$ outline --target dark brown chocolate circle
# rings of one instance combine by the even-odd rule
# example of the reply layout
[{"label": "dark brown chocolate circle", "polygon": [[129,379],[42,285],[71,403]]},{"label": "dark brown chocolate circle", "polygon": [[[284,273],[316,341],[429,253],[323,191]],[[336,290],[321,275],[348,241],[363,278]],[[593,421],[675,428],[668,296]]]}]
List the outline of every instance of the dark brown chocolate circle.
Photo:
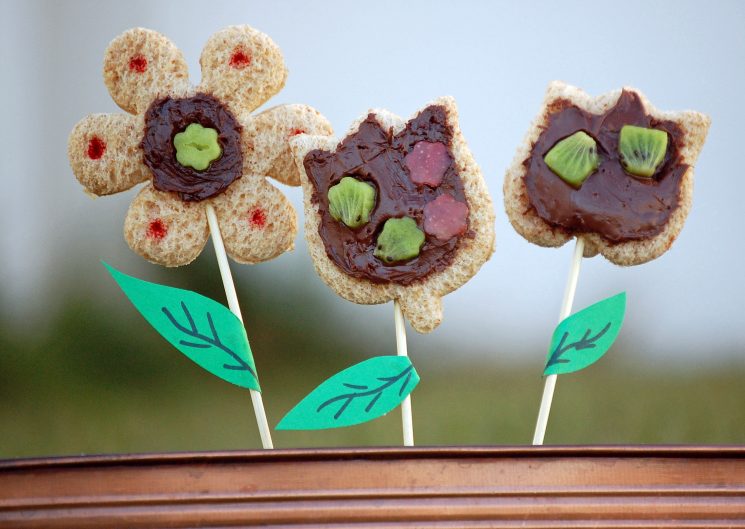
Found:
[{"label": "dark brown chocolate circle", "polygon": [[[179,99],[167,97],[152,102],[145,115],[145,127],[142,145],[145,163],[152,173],[154,187],[161,191],[177,192],[183,201],[200,201],[214,196],[224,191],[228,186],[242,175],[241,126],[231,112],[216,98],[208,94],[199,93],[192,97]],[[198,123],[204,127],[215,129],[218,133],[218,140],[223,154],[202,171],[180,165],[176,158],[176,150],[173,143],[174,136],[193,123]]]},{"label": "dark brown chocolate circle", "polygon": [[[530,155],[523,163],[526,170],[524,178],[530,203],[540,217],[550,225],[572,235],[579,233],[597,233],[611,243],[645,239],[660,234],[679,203],[681,181],[689,166],[682,161],[680,151],[683,140],[683,131],[675,122],[653,118],[647,112],[640,98],[635,92],[624,90],[615,105],[603,114],[590,114],[566,100],[557,101],[551,108],[547,126],[534,144]],[[624,170],[618,151],[619,133],[625,124],[667,131],[670,140],[664,162],[652,178],[635,177]],[[577,189],[566,183],[545,164],[544,157],[557,142],[582,129],[597,141],[601,164]]]},{"label": "dark brown chocolate circle", "polygon": [[[447,121],[447,114],[444,107],[435,105],[426,108],[406,125],[405,129],[395,136],[388,130],[382,128],[373,114],[369,115],[356,132],[345,138],[334,152],[315,150],[308,153],[303,161],[305,169],[313,188],[312,200],[319,208],[321,219],[318,230],[328,256],[343,272],[353,277],[377,283],[395,283],[407,285],[423,279],[431,273],[445,269],[453,260],[461,238],[474,235],[467,231],[443,241],[428,235],[418,257],[399,263],[386,263],[374,256],[377,238],[387,220],[391,218],[412,217],[423,232],[424,206],[444,193],[467,205],[463,184],[452,157],[452,130]],[[370,183],[376,188],[376,204],[368,223],[357,229],[350,229],[329,214],[328,189],[339,182],[344,176],[351,176]],[[450,162],[438,186],[418,185],[410,178],[404,159],[419,141],[440,142],[447,146]]]}]

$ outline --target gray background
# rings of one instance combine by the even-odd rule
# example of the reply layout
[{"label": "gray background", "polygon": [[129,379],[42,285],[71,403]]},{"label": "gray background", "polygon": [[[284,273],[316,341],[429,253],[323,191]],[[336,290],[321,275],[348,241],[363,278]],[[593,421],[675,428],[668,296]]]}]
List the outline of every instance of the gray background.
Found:
[{"label": "gray background", "polygon": [[[66,154],[67,134],[86,113],[119,111],[109,96],[101,78],[102,53],[110,40],[128,27],[145,26],[164,33],[184,51],[194,83],[199,81],[198,56],[208,36],[225,25],[247,23],[269,34],[282,48],[290,74],[286,88],[267,105],[300,101],[314,106],[328,117],[338,135],[370,107],[383,107],[405,117],[438,95],[454,95],[460,107],[461,128],[485,176],[496,206],[497,252],[472,281],[445,299],[445,320],[439,329],[427,337],[411,333],[410,353],[417,356],[431,350],[463,360],[478,356],[497,363],[520,362],[539,367],[558,312],[572,248],[544,249],[528,243],[513,231],[502,208],[502,177],[538,108],[548,81],[559,78],[597,95],[624,85],[640,88],[657,107],[668,110],[692,108],[710,114],[713,125],[697,166],[694,207],[674,248],[651,264],[621,269],[598,257],[583,262],[575,309],[622,290],[628,291],[628,317],[620,338],[626,360],[662,367],[693,367],[715,361],[743,363],[745,344],[742,216],[745,181],[742,170],[745,3],[668,1],[491,3],[485,2],[92,2],[8,2],[2,4],[2,112],[0,172],[2,195],[0,242],[0,316],[17,330],[43,328],[46,315],[61,302],[62,285],[75,279],[120,309],[125,304],[97,261],[101,258],[143,278],[168,277],[131,252],[122,238],[122,222],[134,191],[92,201],[85,195],[69,169]],[[391,306],[359,307],[339,298],[316,277],[300,231],[294,252],[254,267],[233,265],[237,282],[257,278],[290,303],[311,296],[325,310],[319,323],[331,337],[341,328],[369,342],[393,330]],[[300,189],[282,188],[297,207],[301,203]]]}]

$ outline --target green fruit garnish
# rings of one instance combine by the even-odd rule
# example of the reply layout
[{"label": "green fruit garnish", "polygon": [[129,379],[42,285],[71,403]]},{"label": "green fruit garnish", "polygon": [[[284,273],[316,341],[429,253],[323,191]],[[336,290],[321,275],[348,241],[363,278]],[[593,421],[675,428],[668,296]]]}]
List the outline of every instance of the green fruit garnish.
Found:
[{"label": "green fruit garnish", "polygon": [[343,177],[338,184],[328,189],[329,212],[334,219],[342,222],[350,228],[358,228],[369,222],[369,216],[375,206],[375,188],[370,184],[351,177]]},{"label": "green fruit garnish", "polygon": [[593,173],[599,165],[600,161],[595,140],[583,131],[579,131],[557,142],[544,157],[545,164],[556,174],[566,182],[574,187],[579,188],[589,175]]},{"label": "green fruit garnish", "polygon": [[216,130],[211,128],[206,128],[197,123],[192,123],[186,127],[184,131],[177,133],[174,137],[173,143],[176,150],[176,158],[179,164],[186,167],[187,166],[199,171],[205,170],[212,162],[221,156],[222,150],[218,142],[218,134]]},{"label": "green fruit garnish", "polygon": [[402,261],[418,256],[425,239],[425,233],[418,228],[414,219],[407,217],[402,218],[393,218],[386,221],[380,234],[377,240],[377,245],[374,253],[375,257],[380,259],[387,263]]},{"label": "green fruit garnish", "polygon": [[626,125],[621,128],[618,148],[622,164],[629,173],[642,177],[652,177],[663,160],[667,149],[668,139],[668,134],[663,130]]}]

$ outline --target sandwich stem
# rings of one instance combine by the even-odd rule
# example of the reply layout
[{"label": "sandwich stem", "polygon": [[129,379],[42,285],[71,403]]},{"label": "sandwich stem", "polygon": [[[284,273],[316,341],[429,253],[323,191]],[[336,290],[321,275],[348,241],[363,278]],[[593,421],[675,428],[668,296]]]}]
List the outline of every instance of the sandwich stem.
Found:
[{"label": "sandwich stem", "polygon": [[[570,315],[575,296],[582,258],[584,253],[584,241],[580,235],[575,238],[575,245],[559,317],[559,323]],[[546,377],[543,394],[540,406],[532,444],[535,445],[543,445],[548,420],[558,375],[552,374]]]}]

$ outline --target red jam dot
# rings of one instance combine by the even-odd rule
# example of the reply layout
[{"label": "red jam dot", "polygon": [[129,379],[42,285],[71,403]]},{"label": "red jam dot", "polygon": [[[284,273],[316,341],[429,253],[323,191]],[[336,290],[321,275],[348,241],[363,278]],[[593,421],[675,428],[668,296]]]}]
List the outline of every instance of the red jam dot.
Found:
[{"label": "red jam dot", "polygon": [[143,73],[146,71],[148,63],[147,59],[142,55],[139,54],[132,57],[129,62],[129,70],[138,73]]},{"label": "red jam dot", "polygon": [[87,154],[89,158],[93,160],[97,160],[101,158],[104,154],[106,149],[106,143],[100,138],[94,135],[88,142]]},{"label": "red jam dot", "polygon": [[442,194],[434,200],[426,204],[424,208],[424,229],[426,233],[433,236],[439,240],[446,241],[455,236],[462,235],[467,230],[468,206],[458,201],[449,194]]},{"label": "red jam dot", "polygon": [[306,132],[304,129],[295,128],[290,131],[288,135],[290,137],[298,135],[303,134]]},{"label": "red jam dot", "polygon": [[451,163],[451,159],[446,145],[439,142],[421,141],[415,144],[411,152],[405,156],[404,162],[409,171],[410,177],[415,184],[422,185],[427,185],[434,188],[441,184],[444,176]]},{"label": "red jam dot", "polygon": [[232,68],[241,69],[247,67],[251,62],[251,56],[238,47],[233,52],[230,59],[229,64]]},{"label": "red jam dot", "polygon": [[262,208],[258,207],[254,207],[249,211],[248,218],[250,225],[254,228],[258,229],[262,229],[266,226],[267,216],[266,212]]},{"label": "red jam dot", "polygon": [[152,239],[159,240],[163,239],[167,235],[168,229],[166,225],[161,219],[157,218],[149,222],[147,233],[147,237]]}]

